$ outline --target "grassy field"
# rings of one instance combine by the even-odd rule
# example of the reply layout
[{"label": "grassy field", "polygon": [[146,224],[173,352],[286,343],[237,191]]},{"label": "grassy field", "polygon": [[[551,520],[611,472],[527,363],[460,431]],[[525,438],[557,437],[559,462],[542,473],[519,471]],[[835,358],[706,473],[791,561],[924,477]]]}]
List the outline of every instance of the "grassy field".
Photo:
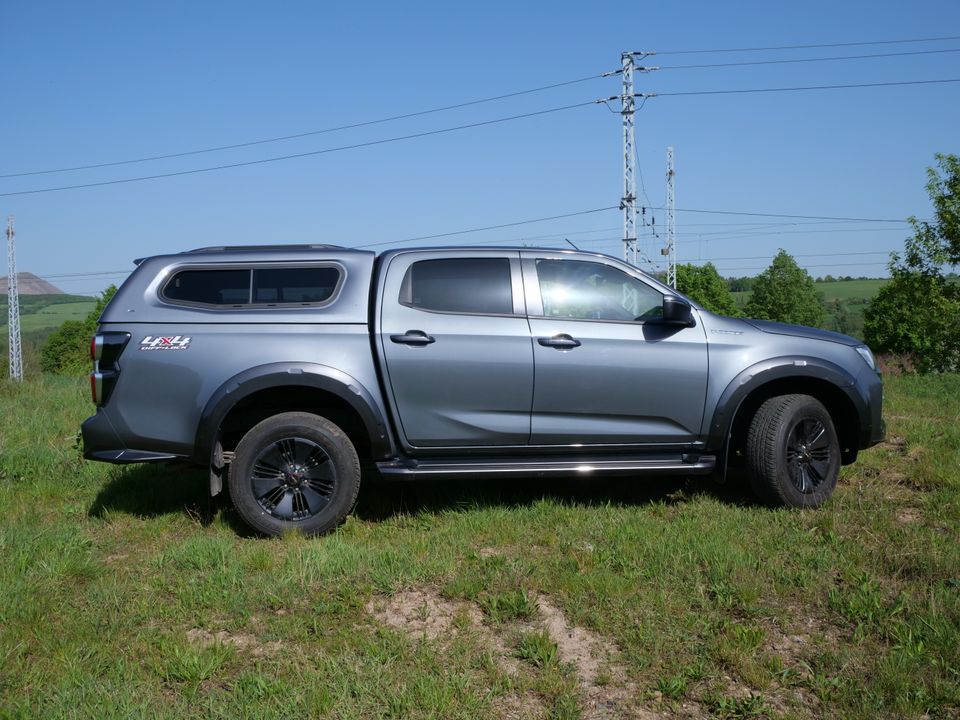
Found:
[{"label": "grassy field", "polygon": [[883,286],[890,282],[889,279],[867,279],[863,280],[841,280],[829,282],[815,282],[815,288],[823,294],[825,301],[838,300],[846,300],[854,298],[870,300],[875,296]]},{"label": "grassy field", "polygon": [[[96,299],[87,297],[66,295],[58,296],[24,296],[20,297],[21,317],[21,330],[25,334],[41,330],[50,330],[58,328],[66,320],[81,320],[96,306]],[[8,320],[6,296],[0,296],[0,327],[6,328]],[[6,333],[4,329],[4,341]]]},{"label": "grassy field", "polygon": [[701,718],[958,718],[960,708],[960,376],[887,378],[888,440],[844,470],[835,499],[819,511],[801,512],[758,508],[737,486],[667,480],[489,482],[364,486],[355,515],[335,534],[320,539],[250,537],[224,504],[206,499],[204,474],[175,467],[118,467],[82,462],[76,444],[77,425],[90,412],[85,381],[50,377],[0,389],[0,717],[447,718]]},{"label": "grassy field", "polygon": [[[81,296],[59,295],[61,296],[47,295],[43,296],[24,296],[20,297],[21,315],[21,330],[24,337],[44,337],[69,320],[82,320],[96,306],[96,299]],[[8,318],[6,296],[0,296],[0,327],[2,334],[0,341],[6,348],[7,336],[6,329]]]},{"label": "grassy field", "polygon": [[[856,299],[868,301],[874,297],[884,285],[888,283],[890,279],[866,279],[864,280],[840,280],[829,282],[815,282],[816,290],[822,294],[825,302],[836,300],[847,300]],[[741,291],[732,293],[738,306],[742,308],[749,301],[752,291]]]},{"label": "grassy field", "polygon": [[21,318],[21,327],[23,332],[27,333],[39,330],[59,328],[65,321],[72,320],[79,321],[84,319],[94,308],[96,304],[95,300],[51,305],[30,314],[23,314]]}]

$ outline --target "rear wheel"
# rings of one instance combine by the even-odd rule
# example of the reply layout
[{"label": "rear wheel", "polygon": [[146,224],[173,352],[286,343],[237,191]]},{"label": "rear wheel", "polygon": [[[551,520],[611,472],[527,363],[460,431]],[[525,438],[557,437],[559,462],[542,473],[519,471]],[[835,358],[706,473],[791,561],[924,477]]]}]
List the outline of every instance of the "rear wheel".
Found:
[{"label": "rear wheel", "polygon": [[773,504],[795,507],[818,507],[831,496],[836,485],[840,467],[840,450],[838,438],[831,418],[825,407],[813,397],[805,395],[784,395],[769,399],[759,408],[750,425],[746,447],[747,470],[754,490],[760,498]]},{"label": "rear wheel", "polygon": [[237,446],[230,471],[229,486],[231,498],[236,509],[246,523],[259,532],[269,535],[277,535],[295,529],[309,536],[326,532],[343,522],[355,503],[360,484],[360,467],[354,445],[338,426],[326,419],[309,413],[289,412],[270,417],[250,429]]}]

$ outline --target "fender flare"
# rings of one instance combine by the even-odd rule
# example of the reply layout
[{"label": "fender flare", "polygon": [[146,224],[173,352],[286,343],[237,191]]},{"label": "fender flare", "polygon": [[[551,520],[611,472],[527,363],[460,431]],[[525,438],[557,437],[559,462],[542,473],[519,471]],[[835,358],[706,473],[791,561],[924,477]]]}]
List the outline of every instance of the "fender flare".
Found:
[{"label": "fender flare", "polygon": [[868,421],[867,402],[858,392],[855,377],[838,365],[822,358],[807,356],[783,356],[764,360],[741,371],[725,388],[716,405],[709,425],[705,427],[708,447],[723,451],[725,458],[733,421],[745,399],[756,389],[770,382],[787,378],[802,378],[826,381],[840,390],[850,399],[861,422]]},{"label": "fender flare", "polygon": [[276,387],[306,386],[331,393],[346,402],[361,418],[369,439],[374,459],[387,459],[395,454],[387,423],[373,395],[353,377],[335,368],[313,363],[279,362],[249,368],[226,381],[213,393],[203,410],[197,428],[194,460],[203,465],[209,465],[217,448],[217,435],[224,418],[237,403],[255,392]]}]

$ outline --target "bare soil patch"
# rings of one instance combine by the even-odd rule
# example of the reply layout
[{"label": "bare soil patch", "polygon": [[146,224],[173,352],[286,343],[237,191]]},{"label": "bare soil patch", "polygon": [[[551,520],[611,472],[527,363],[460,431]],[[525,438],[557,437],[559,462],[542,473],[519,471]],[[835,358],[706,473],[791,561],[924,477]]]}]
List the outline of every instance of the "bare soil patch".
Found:
[{"label": "bare soil patch", "polygon": [[234,633],[224,630],[218,631],[214,633],[204,629],[194,628],[187,632],[188,641],[206,648],[214,644],[231,645],[241,652],[248,653],[254,657],[263,657],[278,651],[283,644],[279,641],[263,643],[254,635],[246,633]]},{"label": "bare soil patch", "polygon": [[457,618],[465,619],[470,626],[480,626],[482,622],[482,615],[479,609],[470,603],[445,600],[435,593],[421,590],[406,590],[388,598],[376,598],[369,601],[366,606],[367,612],[386,625],[400,630],[412,637],[433,640],[441,636],[452,635],[458,633]]}]

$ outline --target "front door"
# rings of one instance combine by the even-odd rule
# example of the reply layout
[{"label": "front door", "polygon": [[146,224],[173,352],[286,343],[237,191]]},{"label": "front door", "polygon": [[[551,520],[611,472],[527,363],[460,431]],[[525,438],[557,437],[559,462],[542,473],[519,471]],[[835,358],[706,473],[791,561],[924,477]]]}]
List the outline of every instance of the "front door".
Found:
[{"label": "front door", "polygon": [[531,432],[531,445],[639,445],[672,447],[697,441],[704,412],[707,378],[707,346],[703,326],[681,327],[658,323],[664,291],[627,266],[606,258],[578,259],[564,253],[522,252],[535,362],[535,380]]}]

